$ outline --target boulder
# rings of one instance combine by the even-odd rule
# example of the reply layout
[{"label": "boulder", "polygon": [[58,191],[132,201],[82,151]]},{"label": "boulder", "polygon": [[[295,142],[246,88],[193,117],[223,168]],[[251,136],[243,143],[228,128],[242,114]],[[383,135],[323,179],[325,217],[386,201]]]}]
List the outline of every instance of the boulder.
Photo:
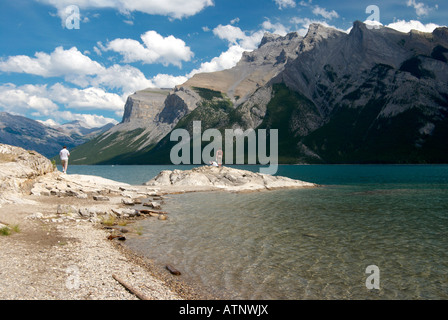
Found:
[{"label": "boulder", "polygon": [[131,205],[129,206],[134,205],[135,205],[134,201],[131,199],[123,199],[125,198],[121,199],[121,203],[125,205]]},{"label": "boulder", "polygon": [[77,208],[71,205],[58,205],[57,210],[57,214],[70,214],[77,213],[80,211]]},{"label": "boulder", "polygon": [[143,206],[149,207],[155,209],[161,209],[161,205],[157,202],[156,202],[152,201],[154,202],[144,203]]},{"label": "boulder", "polygon": [[110,198],[106,196],[98,195],[97,196],[93,196],[93,199],[96,201],[110,201]]}]

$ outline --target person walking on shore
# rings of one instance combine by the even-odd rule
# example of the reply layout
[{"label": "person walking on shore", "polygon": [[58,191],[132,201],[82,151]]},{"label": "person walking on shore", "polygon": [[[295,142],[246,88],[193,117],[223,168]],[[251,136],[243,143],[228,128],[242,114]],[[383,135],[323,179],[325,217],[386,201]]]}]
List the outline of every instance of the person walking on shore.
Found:
[{"label": "person walking on shore", "polygon": [[66,146],[64,146],[62,150],[61,150],[59,154],[60,156],[61,163],[63,168],[63,173],[67,173],[68,161],[70,154],[70,152],[68,151]]}]

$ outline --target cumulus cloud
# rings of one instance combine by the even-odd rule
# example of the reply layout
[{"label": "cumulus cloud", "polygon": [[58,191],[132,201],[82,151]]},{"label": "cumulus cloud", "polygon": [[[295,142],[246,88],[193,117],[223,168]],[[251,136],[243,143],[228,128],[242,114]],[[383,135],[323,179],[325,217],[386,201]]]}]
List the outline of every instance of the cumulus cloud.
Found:
[{"label": "cumulus cloud", "polygon": [[41,93],[46,89],[44,87],[34,86],[29,86],[29,85],[18,88],[12,84],[5,84],[0,86],[0,107],[5,111],[16,114],[23,114],[28,111],[31,110],[45,116],[49,116],[58,110],[58,106],[50,99]]},{"label": "cumulus cloud", "polygon": [[273,23],[269,20],[265,20],[262,25],[262,26],[265,31],[269,31],[275,34],[282,35],[280,36],[285,36],[290,30],[282,24],[278,22],[277,23]]},{"label": "cumulus cloud", "polygon": [[100,0],[36,0],[36,1],[48,4],[56,8],[64,24],[66,18],[65,8],[72,5],[78,6],[81,10],[88,9],[114,9],[124,14],[128,15],[133,12],[140,12],[155,15],[159,15],[168,16],[172,18],[179,19],[185,17],[192,16],[209,6],[213,6],[214,2],[211,0],[190,0],[188,1],[180,0]]},{"label": "cumulus cloud", "polygon": [[173,36],[164,37],[155,31],[149,31],[140,36],[143,43],[132,39],[116,39],[109,42],[105,47],[106,50],[111,50],[120,53],[123,57],[123,63],[141,62],[147,64],[160,63],[166,66],[171,64],[176,66],[181,67],[183,61],[190,61],[194,55],[190,48],[186,45],[184,41]]},{"label": "cumulus cloud", "polygon": [[305,1],[303,0],[299,2],[299,6],[310,8],[313,14],[317,16],[321,16],[325,19],[329,20],[340,17],[338,13],[334,10],[330,11],[317,5],[313,5],[311,0]]},{"label": "cumulus cloud", "polygon": [[58,83],[49,87],[46,85],[29,85],[17,86],[13,84],[5,84],[0,87],[0,105],[4,110],[11,111],[17,108],[24,110],[32,110],[42,115],[48,115],[59,109],[58,103],[70,108],[77,109],[91,109],[115,111],[122,109],[125,101],[124,97],[117,94],[107,92],[99,88],[91,87],[83,89],[71,88]]},{"label": "cumulus cloud", "polygon": [[274,0],[274,1],[277,5],[280,10],[288,7],[292,8],[296,7],[296,4],[294,0]]},{"label": "cumulus cloud", "polygon": [[189,73],[187,77],[189,78],[198,73],[209,72],[213,72],[231,68],[235,66],[240,60],[245,49],[238,45],[231,45],[228,50],[222,53],[218,56],[213,58],[211,61],[202,63],[199,68],[195,69]]},{"label": "cumulus cloud", "polygon": [[313,11],[312,9],[313,14],[322,16],[324,18],[330,20],[334,18],[338,18],[339,16],[339,15],[335,10],[329,11],[328,11],[324,8],[322,8],[317,5],[315,7],[314,5]]},{"label": "cumulus cloud", "polygon": [[34,57],[24,56],[11,56],[5,59],[0,59],[0,71],[5,72],[25,73],[45,77],[61,77],[66,81],[81,87],[96,86],[101,86],[107,88],[120,90],[124,93],[132,92],[153,86],[152,82],[138,69],[128,65],[123,66],[119,65],[114,65],[107,68],[80,52],[76,47],[66,50],[61,47],[58,47],[50,54],[42,52],[37,52]]},{"label": "cumulus cloud", "polygon": [[[407,5],[408,7],[412,7],[415,9],[417,16],[421,17],[422,16],[427,16],[433,8],[431,8],[423,3],[424,2],[418,2],[415,0],[409,0],[407,1]],[[435,9],[437,9],[437,5],[436,4]]]},{"label": "cumulus cloud", "polygon": [[94,87],[90,87],[83,89],[73,88],[67,87],[59,83],[57,83],[49,88],[44,94],[51,100],[61,104],[68,108],[73,109],[101,110],[118,111],[122,110],[125,101],[124,97],[114,93],[107,92],[100,88]]},{"label": "cumulus cloud", "polygon": [[90,81],[90,85],[94,86],[110,88],[111,89],[116,89],[122,92],[123,94],[132,93],[139,90],[154,86],[151,80],[146,78],[144,74],[138,69],[129,65],[121,65],[115,64],[110,67],[104,69],[93,77],[92,77]]},{"label": "cumulus cloud", "polygon": [[247,32],[243,31],[238,27],[231,25],[219,25],[213,29],[213,33],[221,39],[228,41],[230,46],[237,45],[241,46],[244,50],[252,50],[256,49],[261,40],[263,36],[264,32],[263,30],[259,30],[254,32],[249,32],[249,35]]},{"label": "cumulus cloud", "polygon": [[[86,125],[91,128],[95,128],[102,127],[110,123],[116,124],[119,122],[114,119],[105,117],[101,115],[91,114],[85,114],[73,113],[69,111],[59,111],[54,115],[56,119],[62,123],[69,122],[77,120],[82,122]],[[48,120],[43,123],[52,124],[51,119]]]},{"label": "cumulus cloud", "polygon": [[50,54],[42,52],[36,52],[34,57],[19,55],[0,60],[0,71],[7,72],[25,73],[47,77],[53,77],[69,75],[80,76],[84,76],[96,74],[104,68],[101,65],[79,51],[75,46],[65,51],[62,47],[58,47]]},{"label": "cumulus cloud", "polygon": [[403,20],[399,20],[395,22],[388,25],[386,26],[388,27],[396,30],[401,32],[408,33],[412,30],[415,30],[423,32],[432,33],[436,28],[441,27],[438,25],[433,23],[423,24],[422,22],[414,20],[408,21]]},{"label": "cumulus cloud", "polygon": [[87,123],[91,123],[94,127],[100,124],[104,125],[110,122],[116,123],[116,120],[96,115],[85,114],[81,116],[68,110],[60,110],[58,103],[69,109],[83,110],[105,110],[117,112],[122,112],[125,101],[125,97],[115,94],[106,92],[101,89],[92,87],[84,89],[80,89],[67,87],[59,83],[49,87],[46,85],[29,85],[18,86],[8,83],[0,86],[0,108],[5,111],[16,114],[31,114],[36,117],[50,117],[54,122],[54,119],[61,121],[85,120]]},{"label": "cumulus cloud", "polygon": [[176,76],[165,74],[159,74],[152,78],[152,81],[156,88],[173,88],[178,85],[182,84],[188,80],[189,79],[185,76]]}]

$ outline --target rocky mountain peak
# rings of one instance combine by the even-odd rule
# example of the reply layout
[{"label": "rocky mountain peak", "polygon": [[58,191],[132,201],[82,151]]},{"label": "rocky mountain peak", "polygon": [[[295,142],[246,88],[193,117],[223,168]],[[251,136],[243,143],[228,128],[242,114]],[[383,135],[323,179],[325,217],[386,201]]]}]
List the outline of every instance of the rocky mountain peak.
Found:
[{"label": "rocky mountain peak", "polygon": [[436,28],[433,32],[433,34],[436,39],[436,40],[441,41],[447,44],[448,44],[448,28],[446,27],[438,27],[440,28]]},{"label": "rocky mountain peak", "polygon": [[323,24],[314,23],[309,26],[309,30],[301,42],[299,47],[301,52],[309,51],[313,49],[320,44],[323,40],[330,39],[340,37],[345,35],[345,33],[336,29],[322,25]]},{"label": "rocky mountain peak", "polygon": [[164,106],[164,102],[170,91],[169,89],[154,89],[151,88],[135,92],[134,94],[128,97],[125,107],[123,116],[122,123],[138,122],[143,123],[147,123],[153,120],[157,114],[161,111]]},{"label": "rocky mountain peak", "polygon": [[281,37],[280,35],[267,32],[266,31],[258,47],[259,48],[263,46],[267,43],[272,42],[276,40]]}]

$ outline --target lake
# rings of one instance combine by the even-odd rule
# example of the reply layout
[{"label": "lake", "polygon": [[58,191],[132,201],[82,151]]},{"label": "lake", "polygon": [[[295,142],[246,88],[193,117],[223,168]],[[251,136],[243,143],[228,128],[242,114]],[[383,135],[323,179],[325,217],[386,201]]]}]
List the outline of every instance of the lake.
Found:
[{"label": "lake", "polygon": [[[185,280],[202,286],[208,290],[229,299],[265,299],[280,300],[315,299],[448,299],[448,165],[280,165],[278,175],[321,184],[320,188],[248,193],[212,192],[172,195],[162,209],[169,212],[169,221],[150,219],[138,222],[143,234],[130,236],[126,242],[128,247],[162,265],[171,264],[181,271]],[[91,174],[132,184],[143,184],[164,169],[189,169],[194,166],[69,166],[69,173]],[[379,283],[379,289],[370,289],[365,285],[371,274],[366,272],[369,265],[377,268],[375,283]],[[258,166],[232,166],[257,172]]]}]

